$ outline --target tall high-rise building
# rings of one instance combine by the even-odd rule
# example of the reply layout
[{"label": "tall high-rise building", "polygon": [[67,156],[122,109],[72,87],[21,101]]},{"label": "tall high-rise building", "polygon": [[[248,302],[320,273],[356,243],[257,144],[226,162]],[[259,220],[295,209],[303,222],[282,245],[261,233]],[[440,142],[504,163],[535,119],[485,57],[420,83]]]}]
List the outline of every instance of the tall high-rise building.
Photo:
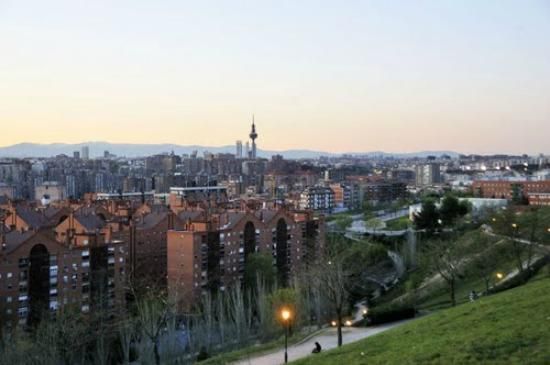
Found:
[{"label": "tall high-rise building", "polygon": [[245,143],[246,157],[246,158],[250,158],[251,156],[250,147],[250,143],[248,141]]},{"label": "tall high-rise building", "polygon": [[80,152],[78,151],[74,151],[73,154],[73,158],[76,159],[80,159]]},{"label": "tall high-rise building", "polygon": [[77,196],[76,179],[74,175],[66,175],[65,180],[66,196],[72,198],[77,198]]},{"label": "tall high-rise building", "polygon": [[252,148],[250,156],[251,159],[256,159],[257,155],[257,149],[255,141],[258,136],[255,129],[254,115],[253,118],[251,133],[249,135],[251,142]]},{"label": "tall high-rise building", "polygon": [[241,140],[237,140],[236,143],[236,158],[242,158],[243,156],[243,149],[242,142]]},{"label": "tall high-rise building", "polygon": [[89,159],[89,146],[83,146],[81,150],[81,155],[82,159],[86,160]]},{"label": "tall high-rise building", "polygon": [[440,164],[436,163],[427,163],[429,164],[418,165],[415,170],[416,174],[416,186],[424,186],[436,184],[441,182]]}]

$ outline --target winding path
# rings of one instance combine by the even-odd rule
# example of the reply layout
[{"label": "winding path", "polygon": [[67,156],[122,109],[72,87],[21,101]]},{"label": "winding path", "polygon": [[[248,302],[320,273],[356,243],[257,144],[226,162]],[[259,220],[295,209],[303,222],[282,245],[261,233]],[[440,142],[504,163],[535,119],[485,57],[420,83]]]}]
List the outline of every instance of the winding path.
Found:
[{"label": "winding path", "polygon": [[[329,328],[321,333],[295,345],[289,346],[288,351],[288,356],[289,362],[295,360],[308,356],[315,356],[310,353],[315,346],[315,341],[321,344],[323,351],[335,348],[337,347],[337,339],[336,328]],[[372,336],[403,324],[411,320],[406,320],[377,326],[367,327],[347,327],[343,328],[343,343],[347,344]],[[278,365],[284,363],[284,348],[277,351],[266,354],[253,356],[231,364],[235,365]]]}]

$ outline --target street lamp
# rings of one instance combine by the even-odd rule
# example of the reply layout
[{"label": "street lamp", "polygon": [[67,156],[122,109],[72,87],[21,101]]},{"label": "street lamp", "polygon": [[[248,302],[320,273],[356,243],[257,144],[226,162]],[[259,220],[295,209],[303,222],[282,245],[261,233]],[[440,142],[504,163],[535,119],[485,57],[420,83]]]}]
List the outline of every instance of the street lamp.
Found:
[{"label": "street lamp", "polygon": [[284,361],[285,365],[288,361],[287,347],[288,343],[288,334],[289,324],[291,316],[291,313],[289,309],[285,308],[284,307],[281,311],[281,317],[283,321],[285,328],[285,344]]},{"label": "street lamp", "polygon": [[498,272],[496,274],[497,279],[501,280],[504,276],[502,273]]}]

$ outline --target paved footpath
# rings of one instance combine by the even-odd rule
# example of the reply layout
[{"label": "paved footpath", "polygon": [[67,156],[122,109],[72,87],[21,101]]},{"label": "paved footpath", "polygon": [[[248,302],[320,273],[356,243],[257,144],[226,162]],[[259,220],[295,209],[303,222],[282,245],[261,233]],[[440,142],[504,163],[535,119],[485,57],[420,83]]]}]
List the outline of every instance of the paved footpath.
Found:
[{"label": "paved footpath", "polygon": [[[289,346],[288,351],[288,358],[289,362],[311,355],[312,350],[316,341],[321,344],[323,351],[335,348],[337,347],[337,334],[335,328],[330,328],[313,337],[301,343]],[[343,328],[343,345],[348,344],[377,334],[392,328],[404,324],[410,320],[405,320],[388,324],[364,328],[354,327],[347,327]],[[251,355],[251,357],[232,363],[234,365],[278,365],[284,363],[284,348],[274,352],[261,355]]]}]

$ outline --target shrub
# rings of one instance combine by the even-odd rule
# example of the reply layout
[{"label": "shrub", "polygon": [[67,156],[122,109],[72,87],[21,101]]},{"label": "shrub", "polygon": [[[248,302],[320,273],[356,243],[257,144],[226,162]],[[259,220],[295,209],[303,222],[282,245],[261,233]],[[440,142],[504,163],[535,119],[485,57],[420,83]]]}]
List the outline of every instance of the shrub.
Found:
[{"label": "shrub", "polygon": [[416,311],[412,303],[398,303],[396,304],[392,304],[371,308],[365,316],[366,321],[368,325],[379,324],[391,322],[415,317]]}]

